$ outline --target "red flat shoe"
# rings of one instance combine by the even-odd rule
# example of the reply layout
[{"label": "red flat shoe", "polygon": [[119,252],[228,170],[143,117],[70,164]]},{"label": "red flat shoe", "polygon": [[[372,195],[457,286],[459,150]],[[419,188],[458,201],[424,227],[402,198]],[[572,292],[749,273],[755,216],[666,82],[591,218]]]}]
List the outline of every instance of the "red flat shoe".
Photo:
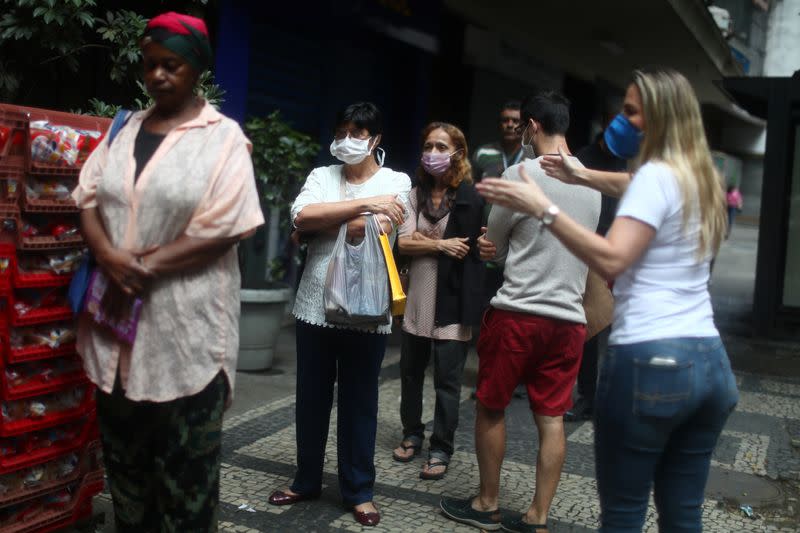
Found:
[{"label": "red flat shoe", "polygon": [[356,511],[354,508],[353,514],[356,521],[363,526],[377,526],[380,521],[380,514],[378,511],[374,512],[368,512]]},{"label": "red flat shoe", "polygon": [[268,501],[271,505],[280,506],[294,504],[303,501],[315,499],[319,496],[317,495],[290,494],[282,490],[275,490],[269,497]]}]

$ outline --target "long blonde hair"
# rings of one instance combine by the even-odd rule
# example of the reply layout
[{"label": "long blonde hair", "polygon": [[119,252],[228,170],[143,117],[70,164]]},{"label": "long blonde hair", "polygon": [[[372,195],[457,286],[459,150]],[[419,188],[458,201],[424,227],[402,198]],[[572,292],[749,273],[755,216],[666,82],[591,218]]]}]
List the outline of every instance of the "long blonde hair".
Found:
[{"label": "long blonde hair", "polygon": [[648,161],[661,161],[670,166],[676,177],[683,201],[683,229],[695,213],[695,209],[699,209],[700,228],[697,255],[698,259],[717,253],[723,236],[726,230],[725,201],[721,177],[713,163],[703,125],[699,104],[694,91],[686,78],[678,72],[670,69],[634,70],[633,81],[641,95],[645,126],[645,130],[640,151],[634,163],[635,170]]}]

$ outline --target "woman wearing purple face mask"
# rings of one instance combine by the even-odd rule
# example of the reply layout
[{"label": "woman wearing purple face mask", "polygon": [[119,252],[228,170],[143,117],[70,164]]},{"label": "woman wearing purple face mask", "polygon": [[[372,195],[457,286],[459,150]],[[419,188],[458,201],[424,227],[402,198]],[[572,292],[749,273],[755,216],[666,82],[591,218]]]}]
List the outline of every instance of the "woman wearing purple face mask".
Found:
[{"label": "woman wearing purple face mask", "polygon": [[417,174],[417,187],[411,190],[409,215],[398,230],[398,248],[401,253],[412,257],[409,275],[408,299],[403,324],[403,338],[401,352],[401,418],[403,426],[403,439],[392,455],[397,462],[410,462],[422,449],[425,425],[422,420],[422,394],[425,370],[433,354],[436,404],[429,456],[419,475],[423,479],[435,480],[444,477],[453,452],[460,402],[461,379],[473,326],[479,323],[485,270],[476,246],[483,218],[484,202],[473,187],[467,146],[463,133],[453,125],[434,121],[422,133],[422,154]]}]

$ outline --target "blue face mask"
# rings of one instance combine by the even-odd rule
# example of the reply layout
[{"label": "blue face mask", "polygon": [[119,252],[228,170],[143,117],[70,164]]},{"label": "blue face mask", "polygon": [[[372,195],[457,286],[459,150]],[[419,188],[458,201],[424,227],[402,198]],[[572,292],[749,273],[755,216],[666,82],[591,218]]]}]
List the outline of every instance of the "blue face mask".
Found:
[{"label": "blue face mask", "polygon": [[606,129],[604,135],[604,141],[611,152],[616,156],[622,159],[631,159],[638,154],[643,133],[637,128],[621,113],[616,115]]}]

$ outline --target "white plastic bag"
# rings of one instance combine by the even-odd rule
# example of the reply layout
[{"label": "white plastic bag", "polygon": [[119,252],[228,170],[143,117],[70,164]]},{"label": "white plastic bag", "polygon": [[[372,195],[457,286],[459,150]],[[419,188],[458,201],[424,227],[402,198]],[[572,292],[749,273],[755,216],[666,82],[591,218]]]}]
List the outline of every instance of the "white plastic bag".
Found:
[{"label": "white plastic bag", "polygon": [[324,303],[327,323],[333,324],[369,328],[390,323],[390,298],[387,269],[380,242],[376,222],[373,215],[368,215],[365,230],[365,238],[358,244],[349,244],[346,239],[347,225],[343,223],[336,241],[328,268],[324,296]]}]

